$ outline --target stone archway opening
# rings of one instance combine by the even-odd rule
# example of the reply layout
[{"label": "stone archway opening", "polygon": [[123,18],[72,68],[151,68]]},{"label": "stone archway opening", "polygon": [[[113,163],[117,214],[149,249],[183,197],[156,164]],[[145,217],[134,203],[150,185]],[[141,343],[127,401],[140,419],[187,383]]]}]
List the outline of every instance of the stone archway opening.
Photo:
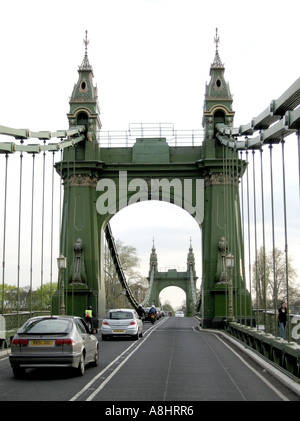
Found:
[{"label": "stone archway opening", "polygon": [[140,261],[140,266],[138,269],[143,276],[148,276],[149,270],[149,261],[152,245],[155,244],[158,258],[158,267],[164,269],[174,267],[186,269],[187,254],[191,242],[192,244],[195,256],[196,273],[198,274],[197,288],[200,289],[200,278],[202,262],[202,249],[201,230],[197,222],[188,212],[176,205],[161,201],[145,201],[132,204],[124,208],[114,215],[110,220],[110,224],[115,238],[120,240],[123,244],[130,245],[136,248]]},{"label": "stone archway opening", "polygon": [[165,304],[170,304],[174,311],[179,310],[183,310],[181,309],[186,308],[186,294],[181,288],[174,286],[169,286],[171,287],[167,287],[160,292],[159,298],[161,305],[163,309]]}]

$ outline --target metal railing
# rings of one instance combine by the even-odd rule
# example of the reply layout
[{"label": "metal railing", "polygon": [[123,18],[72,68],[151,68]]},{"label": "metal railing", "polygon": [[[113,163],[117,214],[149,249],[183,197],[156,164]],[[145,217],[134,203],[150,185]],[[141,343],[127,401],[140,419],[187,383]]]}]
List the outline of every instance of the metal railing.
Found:
[{"label": "metal railing", "polygon": [[175,147],[182,146],[200,146],[204,138],[204,129],[179,130],[175,130],[173,123],[130,123],[128,129],[129,130],[110,130],[106,131],[100,130],[98,133],[97,140],[100,146],[109,148],[116,147],[129,147],[133,146],[137,139],[150,138],[165,138],[168,144]]}]

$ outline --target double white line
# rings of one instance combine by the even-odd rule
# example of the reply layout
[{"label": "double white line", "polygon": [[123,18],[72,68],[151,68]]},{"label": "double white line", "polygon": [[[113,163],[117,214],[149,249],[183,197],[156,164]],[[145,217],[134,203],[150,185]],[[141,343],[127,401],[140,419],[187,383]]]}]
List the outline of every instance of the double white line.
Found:
[{"label": "double white line", "polygon": [[127,361],[139,348],[143,343],[144,341],[148,339],[154,330],[168,318],[163,319],[157,326],[153,326],[153,328],[148,330],[144,333],[143,339],[138,343],[134,342],[127,348],[114,360],[104,369],[99,373],[82,389],[75,395],[69,401],[75,401],[79,399],[94,383],[110,369],[110,367],[120,360],[124,354],[128,353],[131,348],[134,348],[124,359],[109,375],[91,394],[90,391],[88,397],[84,400],[90,401],[100,392],[111,379]]}]

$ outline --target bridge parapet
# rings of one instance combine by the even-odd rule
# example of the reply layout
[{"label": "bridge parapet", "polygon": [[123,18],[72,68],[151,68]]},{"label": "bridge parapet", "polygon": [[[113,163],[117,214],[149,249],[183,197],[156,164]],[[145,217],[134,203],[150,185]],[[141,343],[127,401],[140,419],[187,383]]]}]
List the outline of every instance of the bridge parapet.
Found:
[{"label": "bridge parapet", "polygon": [[246,326],[236,322],[227,322],[225,328],[227,332],[248,346],[262,357],[278,366],[285,371],[291,376],[300,379],[300,345],[295,342],[290,342],[277,337],[269,333],[266,333],[260,330]]},{"label": "bridge parapet", "polygon": [[38,311],[33,312],[27,311],[22,311],[18,312],[14,312],[0,315],[0,349],[9,348],[10,346],[11,340],[16,333],[19,328],[31,317],[37,316],[42,314],[45,315],[50,315],[50,312]]}]

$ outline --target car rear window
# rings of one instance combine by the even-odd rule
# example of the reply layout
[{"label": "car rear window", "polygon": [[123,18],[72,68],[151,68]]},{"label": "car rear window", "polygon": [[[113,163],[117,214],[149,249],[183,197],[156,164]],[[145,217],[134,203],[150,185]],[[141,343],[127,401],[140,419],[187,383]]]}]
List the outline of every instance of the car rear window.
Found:
[{"label": "car rear window", "polygon": [[108,313],[106,318],[111,319],[119,320],[126,319],[131,319],[133,318],[133,314],[131,312],[121,311],[113,311],[115,312],[110,312]]},{"label": "car rear window", "polygon": [[68,320],[64,319],[37,319],[39,320],[34,320],[28,323],[20,333],[30,333],[34,334],[39,333],[49,334],[60,333],[69,333],[72,329],[72,322]]}]

